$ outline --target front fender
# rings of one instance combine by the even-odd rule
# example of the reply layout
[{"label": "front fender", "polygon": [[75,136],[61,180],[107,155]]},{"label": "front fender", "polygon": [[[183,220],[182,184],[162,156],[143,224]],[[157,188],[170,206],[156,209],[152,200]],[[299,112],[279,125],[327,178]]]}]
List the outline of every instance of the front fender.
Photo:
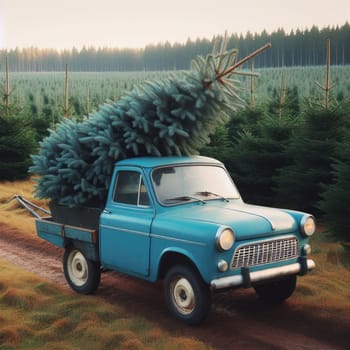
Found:
[{"label": "front fender", "polygon": [[164,277],[168,269],[175,265],[180,265],[184,264],[186,265],[190,265],[196,269],[203,279],[199,266],[200,266],[194,254],[187,250],[183,248],[174,246],[170,246],[162,250],[161,252],[153,262],[151,262],[151,268],[152,274],[151,279],[155,281]]}]

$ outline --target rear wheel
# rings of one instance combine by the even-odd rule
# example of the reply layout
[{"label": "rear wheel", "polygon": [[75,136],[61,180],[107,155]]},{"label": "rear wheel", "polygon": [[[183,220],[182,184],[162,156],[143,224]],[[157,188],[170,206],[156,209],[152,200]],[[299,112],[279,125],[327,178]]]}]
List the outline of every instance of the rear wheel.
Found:
[{"label": "rear wheel", "polygon": [[165,287],[165,298],[167,306],[172,314],[177,318],[189,324],[198,324],[204,320],[209,313],[211,304],[209,287],[204,282],[198,272],[187,266],[178,265],[173,267],[167,272],[164,283]]},{"label": "rear wheel", "polygon": [[96,291],[99,285],[100,281],[100,267],[98,263],[93,261],[86,258],[82,251],[72,247],[68,247],[65,251],[63,259],[63,265],[65,278],[72,289],[79,293],[86,294],[90,294]]},{"label": "rear wheel", "polygon": [[254,287],[256,292],[262,301],[272,304],[276,304],[281,303],[291,296],[295,290],[296,286],[296,282],[297,278],[295,274],[282,279],[265,283],[255,285]]}]

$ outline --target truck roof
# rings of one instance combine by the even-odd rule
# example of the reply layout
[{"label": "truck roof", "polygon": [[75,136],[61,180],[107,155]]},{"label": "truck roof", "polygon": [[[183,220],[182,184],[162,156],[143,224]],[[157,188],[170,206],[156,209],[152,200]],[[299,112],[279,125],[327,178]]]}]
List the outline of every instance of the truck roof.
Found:
[{"label": "truck roof", "polygon": [[213,164],[222,165],[221,162],[213,158],[201,156],[166,156],[162,157],[137,157],[125,159],[117,162],[116,165],[131,166],[135,166],[151,168],[161,166],[175,164],[187,164],[191,163],[204,164],[202,163],[209,164]]}]

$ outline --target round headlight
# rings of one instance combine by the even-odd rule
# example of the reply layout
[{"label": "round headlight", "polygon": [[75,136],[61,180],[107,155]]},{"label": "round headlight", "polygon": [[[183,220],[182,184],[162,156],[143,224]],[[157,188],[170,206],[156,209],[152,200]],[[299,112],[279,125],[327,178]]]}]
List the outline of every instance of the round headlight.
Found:
[{"label": "round headlight", "polygon": [[234,243],[234,234],[232,230],[228,228],[222,227],[220,227],[216,235],[216,246],[219,251],[226,251],[232,248],[232,247]]},{"label": "round headlight", "polygon": [[316,229],[316,225],[314,217],[311,215],[304,215],[301,221],[300,225],[301,231],[303,235],[308,237],[313,235],[315,233]]}]

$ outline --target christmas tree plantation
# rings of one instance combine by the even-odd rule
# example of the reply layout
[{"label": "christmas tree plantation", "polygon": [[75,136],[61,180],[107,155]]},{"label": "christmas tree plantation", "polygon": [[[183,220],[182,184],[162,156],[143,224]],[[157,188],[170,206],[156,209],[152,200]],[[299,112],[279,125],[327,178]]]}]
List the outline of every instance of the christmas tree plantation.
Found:
[{"label": "christmas tree plantation", "polygon": [[236,64],[237,50],[226,51],[224,43],[219,53],[197,58],[193,63],[191,71],[159,81],[149,82],[133,90],[117,102],[104,104],[99,110],[81,122],[68,119],[58,125],[42,143],[39,154],[32,157],[33,165],[30,169],[31,173],[40,175],[36,191],[37,197],[46,198],[71,206],[88,205],[98,206],[104,203],[109,186],[114,163],[118,160],[130,157],[152,155],[152,156],[187,155],[194,154],[208,142],[208,136],[218,125],[224,121],[228,111],[237,108],[241,101],[237,95],[238,83],[231,78],[234,70],[252,56],[261,52],[264,47]]}]

